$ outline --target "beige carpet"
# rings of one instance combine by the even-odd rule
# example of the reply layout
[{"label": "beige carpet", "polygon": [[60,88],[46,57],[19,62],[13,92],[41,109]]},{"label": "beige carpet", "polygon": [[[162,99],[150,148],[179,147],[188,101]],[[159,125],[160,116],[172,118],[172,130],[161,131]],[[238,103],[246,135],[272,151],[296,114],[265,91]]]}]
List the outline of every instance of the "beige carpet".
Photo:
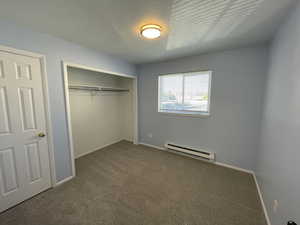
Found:
[{"label": "beige carpet", "polygon": [[128,142],[122,141],[76,160],[77,177],[71,181],[63,185],[45,192],[1,214],[0,213],[0,225],[266,225],[253,177],[251,175],[171,153],[165,152],[142,146],[136,146]]}]

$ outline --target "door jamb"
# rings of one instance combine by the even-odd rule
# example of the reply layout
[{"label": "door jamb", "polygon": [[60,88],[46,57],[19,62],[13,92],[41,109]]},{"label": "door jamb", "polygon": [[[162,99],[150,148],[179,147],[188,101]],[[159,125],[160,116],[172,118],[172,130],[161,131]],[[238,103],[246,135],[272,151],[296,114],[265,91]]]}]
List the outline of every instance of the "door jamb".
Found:
[{"label": "door jamb", "polygon": [[138,92],[137,87],[138,89],[137,80],[137,76],[120,73],[101,69],[93,67],[75,63],[69,62],[63,60],[62,63],[64,87],[64,92],[66,112],[67,123],[68,135],[70,151],[72,174],[70,178],[71,179],[76,176],[75,161],[74,149],[73,140],[71,120],[71,114],[69,98],[68,77],[68,67],[103,73],[107,73],[108,74],[117,76],[130,78],[133,79],[133,94],[134,110],[133,108],[134,116],[134,121],[133,142],[134,144],[138,144],[138,101],[137,94]]},{"label": "door jamb", "polygon": [[45,114],[46,128],[48,148],[49,160],[50,171],[51,183],[51,187],[53,187],[57,184],[56,177],[55,161],[54,154],[54,148],[53,139],[52,124],[51,120],[50,103],[48,85],[47,77],[46,64],[46,59],[45,55],[40,54],[31,52],[29,51],[21,50],[13,48],[0,45],[0,51],[29,57],[36,58],[40,61],[42,83],[43,95]]}]

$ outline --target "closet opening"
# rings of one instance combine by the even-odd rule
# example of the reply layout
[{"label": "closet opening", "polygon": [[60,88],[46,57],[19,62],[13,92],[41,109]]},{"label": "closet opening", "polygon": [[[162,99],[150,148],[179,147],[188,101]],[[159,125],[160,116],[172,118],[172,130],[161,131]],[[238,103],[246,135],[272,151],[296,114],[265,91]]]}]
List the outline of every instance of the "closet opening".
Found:
[{"label": "closet opening", "polygon": [[124,140],[137,144],[138,140],[137,100],[137,81],[136,76],[116,73],[94,68],[71,63],[63,62],[64,75],[65,97],[67,116],[70,150],[70,157],[72,161],[72,168],[73,178],[75,175],[75,159],[101,149],[105,147],[118,142]]}]

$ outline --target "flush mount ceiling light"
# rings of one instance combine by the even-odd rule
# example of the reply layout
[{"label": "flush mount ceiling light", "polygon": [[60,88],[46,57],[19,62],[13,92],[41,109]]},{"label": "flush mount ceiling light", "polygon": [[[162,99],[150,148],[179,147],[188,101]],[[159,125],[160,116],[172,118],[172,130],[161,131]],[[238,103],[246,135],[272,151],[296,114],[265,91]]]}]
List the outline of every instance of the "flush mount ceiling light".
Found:
[{"label": "flush mount ceiling light", "polygon": [[159,37],[160,37],[161,33],[161,27],[159,25],[149,24],[147,25],[143,25],[145,26],[141,27],[141,35],[146,38],[149,39],[155,39]]}]

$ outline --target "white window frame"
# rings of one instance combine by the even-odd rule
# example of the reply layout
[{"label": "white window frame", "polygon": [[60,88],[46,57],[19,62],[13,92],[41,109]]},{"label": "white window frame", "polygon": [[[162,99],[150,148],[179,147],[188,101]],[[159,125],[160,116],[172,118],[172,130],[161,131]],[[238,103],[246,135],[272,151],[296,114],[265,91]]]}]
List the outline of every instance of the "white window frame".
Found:
[{"label": "white window frame", "polygon": [[[211,95],[212,72],[213,71],[199,71],[197,72],[186,72],[180,73],[166,74],[158,75],[158,94],[157,111],[160,113],[172,115],[186,116],[205,117],[211,116],[210,115]],[[161,91],[160,84],[160,77],[170,76],[183,75],[183,77],[193,75],[201,75],[199,74],[207,75],[208,73],[209,77],[208,97],[208,111],[199,111],[179,110],[161,110],[160,107],[160,89]],[[184,98],[184,77],[182,82],[183,88],[183,100]]]}]

